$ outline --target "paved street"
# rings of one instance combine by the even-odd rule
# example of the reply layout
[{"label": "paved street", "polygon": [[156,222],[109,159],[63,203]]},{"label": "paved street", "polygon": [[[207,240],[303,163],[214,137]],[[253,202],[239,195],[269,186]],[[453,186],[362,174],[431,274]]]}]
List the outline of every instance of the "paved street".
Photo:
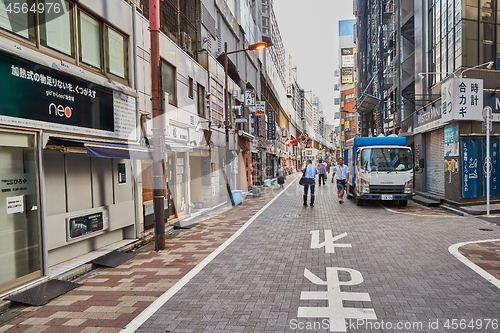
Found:
[{"label": "paved street", "polygon": [[245,225],[246,229],[203,268],[175,293],[164,295],[124,331],[131,331],[138,326],[137,332],[266,332],[320,331],[443,332],[447,331],[490,332],[500,329],[500,289],[457,260],[447,249],[453,244],[483,239],[500,238],[500,229],[494,226],[493,231],[481,231],[492,225],[478,219],[427,210],[427,216],[420,212],[409,214],[397,206],[391,206],[385,209],[373,203],[359,208],[351,201],[341,205],[333,197],[332,184],[316,188],[315,208],[302,207],[301,187],[295,182],[282,193],[255,219]]},{"label": "paved street", "polygon": [[[277,187],[263,188],[261,198],[248,198],[239,206],[226,208],[200,222],[195,228],[178,230],[168,236],[166,251],[154,251],[153,243],[136,250],[137,256],[117,267],[96,269],[78,279],[81,286],[39,307],[18,307],[9,312],[13,319],[0,325],[0,332],[93,332],[97,333],[136,332],[343,332],[499,332],[500,308],[500,241],[500,228],[495,224],[471,216],[462,217],[441,209],[424,207],[412,202],[406,207],[390,204],[385,207],[373,203],[358,208],[351,200],[339,205],[332,184],[316,188],[315,208],[302,206],[302,192],[295,175],[287,178],[287,188],[281,191]],[[461,252],[489,272],[472,270],[475,266],[465,259],[463,263],[449,252],[449,247],[456,244],[452,252]],[[480,240],[492,240],[487,242],[466,244]]]}]

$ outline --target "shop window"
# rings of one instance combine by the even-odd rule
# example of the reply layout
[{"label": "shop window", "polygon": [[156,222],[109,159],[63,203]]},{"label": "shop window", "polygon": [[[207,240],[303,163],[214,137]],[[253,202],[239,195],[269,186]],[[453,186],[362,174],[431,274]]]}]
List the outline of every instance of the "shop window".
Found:
[{"label": "shop window", "polygon": [[83,12],[79,11],[78,21],[79,33],[79,60],[81,62],[99,69],[102,69],[101,41],[101,27],[100,22]]},{"label": "shop window", "polygon": [[164,61],[162,61],[161,69],[162,73],[162,82],[164,90],[169,94],[169,104],[177,106],[177,93],[176,84],[177,80],[176,75],[176,68],[172,65]]},{"label": "shop window", "polygon": [[69,56],[74,56],[73,37],[73,25],[71,5],[67,0],[63,0],[59,12],[46,10],[40,13],[39,12],[40,26],[40,43],[44,46]]},{"label": "shop window", "polygon": [[127,39],[122,35],[110,27],[106,27],[106,43],[105,47],[106,51],[106,59],[107,61],[106,66],[107,72],[122,78],[127,79]]}]

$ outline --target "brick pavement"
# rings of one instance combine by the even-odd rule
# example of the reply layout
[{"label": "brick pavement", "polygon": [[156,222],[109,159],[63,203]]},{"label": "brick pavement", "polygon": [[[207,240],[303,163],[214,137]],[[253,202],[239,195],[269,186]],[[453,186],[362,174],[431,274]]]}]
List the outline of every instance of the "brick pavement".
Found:
[{"label": "brick pavement", "polygon": [[[457,290],[472,288],[475,293],[498,296],[498,292],[447,254],[446,244],[485,237],[474,227],[467,226],[466,218],[455,216],[447,212],[420,206],[412,202],[404,209],[391,205],[383,212],[377,204],[357,208],[352,202],[341,205],[330,199],[334,194],[333,186],[316,187],[317,201],[314,208],[302,207],[301,188],[295,182],[265,211],[231,244],[151,317],[138,332],[267,331],[289,331],[290,320],[297,319],[298,306],[309,306],[313,302],[300,300],[301,290],[322,290],[304,279],[304,267],[324,279],[326,265],[337,265],[358,270],[363,274],[366,283],[346,289],[369,291],[373,302],[362,302],[364,308],[374,307],[378,317],[387,320],[430,320],[445,315],[465,315],[465,312],[451,311],[451,304],[460,305],[479,302],[478,296],[457,294]],[[261,197],[244,200],[242,205],[234,207],[201,222],[195,228],[176,231],[175,237],[167,240],[167,250],[155,252],[153,243],[138,249],[135,258],[117,267],[94,270],[76,281],[84,285],[41,307],[16,308],[18,318],[0,327],[0,332],[118,332],[232,235],[253,215],[281,191],[275,187],[263,189]],[[348,232],[351,249],[335,249],[342,257],[334,259],[309,248],[311,230],[322,230],[326,228]],[[413,261],[422,249],[437,251],[425,260]],[[447,258],[445,269],[452,269],[452,278],[438,268],[443,265],[442,256]],[[442,288],[431,284],[436,280],[452,284]],[[450,294],[454,296],[449,300],[440,302],[438,297]],[[369,221],[380,213],[381,221]],[[443,236],[443,240],[436,241],[434,233]],[[481,260],[487,261],[493,259],[482,254]],[[294,175],[287,180],[288,185],[298,175]],[[345,301],[347,305],[355,306],[357,302]],[[496,250],[495,244],[488,244],[490,250]],[[500,312],[498,304],[491,309]],[[477,309],[466,313],[476,315]],[[421,221],[423,216],[431,216],[425,221]],[[460,282],[455,281],[458,276],[464,280]],[[493,234],[499,237],[500,233],[495,230]]]}]

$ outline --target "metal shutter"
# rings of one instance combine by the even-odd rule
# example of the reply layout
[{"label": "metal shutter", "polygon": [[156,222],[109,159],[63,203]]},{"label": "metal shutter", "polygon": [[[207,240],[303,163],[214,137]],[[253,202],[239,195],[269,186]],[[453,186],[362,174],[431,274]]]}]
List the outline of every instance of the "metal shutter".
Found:
[{"label": "metal shutter", "polygon": [[437,130],[426,134],[426,141],[425,139],[426,165],[425,169],[426,175],[426,188],[427,192],[443,196],[445,195],[445,174],[444,151],[444,129],[439,129]]}]

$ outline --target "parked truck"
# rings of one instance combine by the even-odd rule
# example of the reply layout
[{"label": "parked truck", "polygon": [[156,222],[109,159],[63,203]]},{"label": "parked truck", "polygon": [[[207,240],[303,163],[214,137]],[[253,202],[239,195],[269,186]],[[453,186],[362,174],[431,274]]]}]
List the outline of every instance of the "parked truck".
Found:
[{"label": "parked truck", "polygon": [[347,141],[347,148],[344,153],[344,159],[348,167],[349,173],[349,178],[347,181],[347,197],[355,199],[358,206],[362,206],[365,200],[398,201],[400,206],[406,206],[408,200],[412,198],[413,192],[413,157],[411,149],[406,146],[406,137],[358,137]]}]

